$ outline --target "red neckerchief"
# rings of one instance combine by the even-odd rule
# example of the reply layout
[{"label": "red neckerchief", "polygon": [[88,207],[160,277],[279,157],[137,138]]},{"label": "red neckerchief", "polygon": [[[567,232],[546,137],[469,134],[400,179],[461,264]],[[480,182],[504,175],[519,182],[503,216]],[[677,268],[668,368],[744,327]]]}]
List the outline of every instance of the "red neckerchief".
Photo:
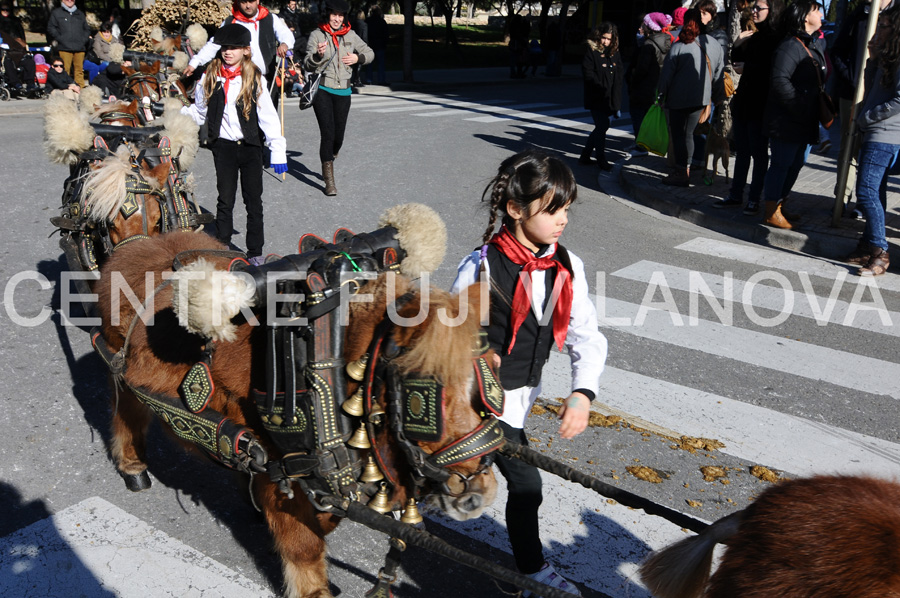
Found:
[{"label": "red neckerchief", "polygon": [[329,23],[320,24],[319,27],[322,31],[331,36],[336,50],[339,46],[338,38],[347,34],[350,30],[350,26],[346,21],[339,30],[335,31],[332,29]]},{"label": "red neckerchief", "polygon": [[225,65],[223,64],[219,71],[219,76],[224,77],[223,87],[227,103],[227,98],[230,81],[240,76],[241,74],[241,64],[235,65],[234,69],[230,69]]},{"label": "red neckerchief", "polygon": [[[556,267],[557,272],[551,297],[557,296],[553,314],[553,334],[556,344],[562,350],[568,329],[573,297],[573,288],[570,273],[563,265],[549,257],[536,257],[532,251],[522,245],[504,225],[488,242],[494,245],[512,262],[523,267],[515,289],[511,309],[512,323],[512,335],[507,353],[512,351],[518,330],[531,309],[531,273],[537,270],[545,270]],[[521,274],[527,275],[529,283],[525,287]]]},{"label": "red neckerchief", "polygon": [[262,6],[259,6],[257,14],[252,18],[248,18],[235,7],[232,8],[232,14],[235,20],[246,23],[252,23],[258,31],[258,22],[269,15],[268,9]]}]

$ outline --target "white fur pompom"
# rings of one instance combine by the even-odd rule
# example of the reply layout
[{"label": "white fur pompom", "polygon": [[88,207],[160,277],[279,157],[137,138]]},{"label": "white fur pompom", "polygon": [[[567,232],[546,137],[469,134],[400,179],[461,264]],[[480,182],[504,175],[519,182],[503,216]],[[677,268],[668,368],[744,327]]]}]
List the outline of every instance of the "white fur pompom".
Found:
[{"label": "white fur pompom", "polygon": [[202,257],[173,274],[173,306],[180,325],[190,331],[216,341],[233,342],[236,337],[237,326],[231,322],[232,318],[239,314],[242,309],[250,307],[254,304],[255,288],[248,280],[232,272],[217,270],[214,265]]},{"label": "white fur pompom", "polygon": [[173,55],[173,61],[172,68],[175,72],[182,73],[188,65],[189,61],[189,57],[185,52],[179,51],[175,51]]},{"label": "white fur pompom", "polygon": [[208,41],[208,34],[205,28],[201,24],[195,23],[187,27],[186,31],[191,49],[195,52],[199,51]]},{"label": "white fur pompom", "polygon": [[91,147],[94,137],[94,132],[88,120],[88,115],[78,109],[77,102],[66,97],[61,91],[50,95],[44,106],[44,147],[49,160],[54,163],[71,165],[77,163],[79,154]]},{"label": "white fur pompom", "polygon": [[126,48],[124,44],[118,43],[112,43],[109,50],[110,56],[110,62],[119,63],[123,62],[124,58],[124,52]]},{"label": "white fur pompom", "polygon": [[408,255],[400,263],[400,272],[407,276],[417,277],[434,271],[442,262],[446,251],[447,233],[445,224],[436,211],[426,205],[417,203],[409,203],[391,207],[380,217],[379,226],[391,226],[398,231],[396,237],[400,245]]}]

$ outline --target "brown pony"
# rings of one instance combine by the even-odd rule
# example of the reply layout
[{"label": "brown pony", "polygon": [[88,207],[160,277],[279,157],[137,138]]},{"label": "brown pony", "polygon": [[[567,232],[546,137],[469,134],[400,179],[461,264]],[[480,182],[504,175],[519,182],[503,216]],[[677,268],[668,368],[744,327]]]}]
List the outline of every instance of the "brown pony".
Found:
[{"label": "brown pony", "polygon": [[[639,574],[652,593],[660,598],[839,598],[900,598],[900,487],[897,483],[868,477],[820,476],[783,482],[765,490],[750,507],[718,521],[698,535],[682,540],[654,555],[641,566]],[[713,549],[718,542],[727,546],[719,567],[708,581]]]},{"label": "brown pony", "polygon": [[[220,339],[213,342],[179,325],[179,319],[197,323],[180,309],[173,286],[159,285],[164,275],[171,273],[176,255],[186,270],[196,266],[200,271],[226,273],[233,257],[214,254],[225,247],[206,235],[174,232],[121,248],[103,266],[97,287],[103,338],[111,351],[121,351],[127,335],[128,345],[121,384],[113,401],[112,456],[125,481],[146,474],[145,432],[154,412],[134,395],[133,388],[176,397],[188,371],[201,357],[208,342],[216,347],[208,364],[214,390],[207,406],[247,429],[262,443],[270,460],[285,456],[271,439],[251,395],[251,388],[265,388],[266,326],[251,325],[242,314],[205,336]],[[457,298],[433,288],[429,293],[414,290],[407,278],[389,273],[367,284],[361,292],[370,293],[373,301],[351,303],[342,357],[349,364],[366,353],[395,296],[409,299],[399,310],[400,317],[412,317],[427,305],[428,317],[412,327],[393,326],[387,337],[401,350],[395,363],[403,377],[413,371],[439,380],[444,384],[443,433],[438,441],[415,443],[429,455],[468,435],[482,423],[472,365],[472,352],[478,336],[481,305],[475,288]],[[288,598],[329,598],[324,538],[340,521],[334,514],[316,510],[304,492],[289,495],[264,473],[253,477],[253,494],[266,519],[282,561]],[[455,478],[465,482],[438,502],[450,515],[461,520],[478,516],[496,495],[496,481],[490,468],[474,459],[450,466]],[[404,479],[409,469],[395,437],[385,429],[372,437],[373,449],[362,453],[376,454],[386,475]],[[136,310],[126,299],[113,314],[114,299],[121,291],[115,281],[123,282],[144,302],[152,294],[153,324],[135,323]],[[415,492],[405,482],[394,486],[388,507],[399,510]],[[441,307],[452,317],[466,309],[468,314],[459,325],[449,326],[435,315]],[[385,411],[389,410],[381,390],[373,395]],[[396,293],[390,293],[387,284],[390,275],[396,278]],[[204,304],[203,300],[190,296],[190,304]],[[357,389],[357,382],[350,382],[348,394]],[[155,275],[148,284],[146,274]]]},{"label": "brown pony", "polygon": [[161,101],[162,98],[170,97],[178,99],[186,106],[190,103],[184,83],[175,73],[170,77],[163,71],[161,61],[156,60],[151,64],[140,62],[137,68],[123,66],[122,69],[126,76],[125,87],[125,95],[139,99],[147,96],[154,102]]}]

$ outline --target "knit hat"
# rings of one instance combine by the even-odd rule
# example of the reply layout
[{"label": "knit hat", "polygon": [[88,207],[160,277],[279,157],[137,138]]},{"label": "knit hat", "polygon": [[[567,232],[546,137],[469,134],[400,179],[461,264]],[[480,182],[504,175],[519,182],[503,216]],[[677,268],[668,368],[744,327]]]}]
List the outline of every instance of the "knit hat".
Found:
[{"label": "knit hat", "polygon": [[683,26],[684,15],[688,8],[683,7],[679,7],[673,11],[671,24],[676,27],[679,27]]},{"label": "knit hat", "polygon": [[651,12],[644,16],[643,24],[650,29],[658,32],[672,23],[672,17],[660,12]]},{"label": "knit hat", "polygon": [[45,65],[46,61],[44,56],[40,54],[35,54],[34,59],[35,64],[38,65]]},{"label": "knit hat", "polygon": [[236,23],[230,23],[223,26],[216,31],[213,38],[214,43],[220,46],[243,47],[251,46],[251,35],[249,30],[245,27]]}]

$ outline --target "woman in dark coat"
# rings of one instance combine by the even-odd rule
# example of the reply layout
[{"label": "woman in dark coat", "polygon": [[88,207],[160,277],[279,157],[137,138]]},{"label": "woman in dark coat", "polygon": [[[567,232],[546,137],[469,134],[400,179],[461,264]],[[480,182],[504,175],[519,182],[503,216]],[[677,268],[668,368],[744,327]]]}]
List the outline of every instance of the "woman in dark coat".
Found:
[{"label": "woman in dark coat", "polygon": [[822,7],[813,0],[796,0],[785,12],[784,24],[787,35],[776,50],[773,63],[770,92],[765,114],[765,126],[770,137],[771,161],[764,183],[765,223],[778,228],[788,229],[793,228],[781,212],[781,203],[794,184],[813,144],[818,143],[819,131],[818,113],[820,85],[826,75],[825,47],[823,39],[816,35],[822,23]]},{"label": "woman in dark coat", "polygon": [[[669,31],[672,18],[658,11],[645,15],[640,30],[643,36],[643,40],[638,48],[630,65],[627,75],[629,86],[629,111],[632,117],[632,125],[636,139],[644,117],[656,100],[659,77],[665,57],[672,45],[672,37]],[[636,147],[633,155],[641,154],[646,155],[646,151]]]},{"label": "woman in dark coat", "polygon": [[582,69],[584,81],[584,107],[590,110],[594,124],[594,129],[589,136],[578,162],[584,164],[593,164],[592,154],[596,149],[597,161],[601,169],[609,171],[612,167],[605,157],[606,134],[610,126],[610,117],[621,109],[621,103],[624,74],[624,68],[618,48],[618,38],[616,26],[611,23],[604,22],[593,29],[588,36],[588,49],[583,60]]},{"label": "woman in dark coat", "polygon": [[747,204],[744,213],[748,215],[758,214],[769,158],[768,154],[769,138],[763,124],[765,110],[769,92],[773,58],[781,38],[779,24],[784,7],[782,0],[756,0],[752,9],[752,17],[757,31],[745,31],[738,36],[732,51],[732,58],[736,66],[742,65],[740,82],[731,103],[734,141],[736,156],[731,189],[728,197],[712,204],[717,208],[742,207],[743,195],[752,159],[753,169]]}]

